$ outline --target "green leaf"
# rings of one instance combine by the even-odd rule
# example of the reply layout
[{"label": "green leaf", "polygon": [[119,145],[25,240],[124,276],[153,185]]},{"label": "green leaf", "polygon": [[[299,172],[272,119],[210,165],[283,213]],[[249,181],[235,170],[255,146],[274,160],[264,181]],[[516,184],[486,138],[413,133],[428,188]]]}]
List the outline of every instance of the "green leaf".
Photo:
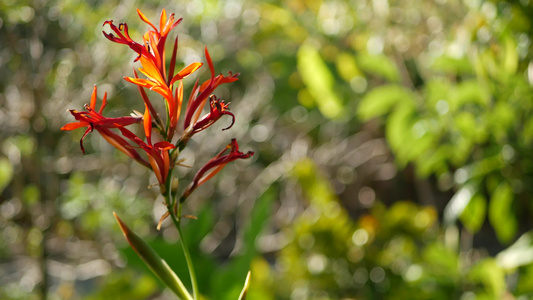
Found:
[{"label": "green leaf", "polygon": [[406,105],[398,107],[388,118],[386,125],[386,137],[391,147],[397,154],[397,161],[400,165],[404,165],[427,149],[432,143],[432,139],[430,135],[424,133],[415,137],[415,132],[414,127],[418,118],[413,108]]},{"label": "green leaf", "polygon": [[342,52],[337,56],[336,61],[336,66],[339,74],[345,81],[349,82],[353,78],[357,76],[362,76],[362,74],[358,68],[354,56],[346,52]]},{"label": "green leaf", "polygon": [[515,74],[517,70],[518,66],[519,59],[518,55],[516,42],[514,40],[511,35],[506,35],[503,42],[504,46],[503,70],[509,75]]},{"label": "green leaf", "polygon": [[30,206],[34,205],[39,202],[40,197],[40,191],[38,187],[33,184],[29,184],[24,188],[23,193],[23,199],[26,204]]},{"label": "green leaf", "polygon": [[531,144],[532,141],[533,143],[533,118],[528,118],[525,122],[523,132],[522,130],[522,135],[525,144]]},{"label": "green leaf", "polygon": [[274,187],[270,187],[258,198],[254,205],[253,209],[250,213],[246,225],[243,229],[244,233],[241,253],[230,261],[225,267],[213,272],[213,277],[210,283],[210,295],[212,299],[236,299],[242,292],[242,277],[250,270],[250,266],[254,258],[258,255],[258,251],[256,245],[257,238],[272,214],[272,206],[275,201],[277,193]]},{"label": "green leaf", "polygon": [[358,110],[358,114],[362,120],[366,120],[383,115],[391,111],[396,104],[402,102],[413,102],[411,94],[401,86],[396,84],[389,84],[374,88],[364,96],[359,105]]},{"label": "green leaf", "polygon": [[423,258],[426,263],[431,266],[427,271],[438,277],[442,279],[448,279],[452,280],[459,275],[459,260],[457,254],[452,250],[441,243],[437,242],[427,246],[423,251]]},{"label": "green leaf", "polygon": [[467,57],[455,58],[448,56],[441,56],[436,58],[431,68],[436,71],[440,71],[449,74],[468,74],[472,73],[472,67]]},{"label": "green leaf", "polygon": [[514,292],[515,295],[532,295],[533,293],[533,264],[529,264],[521,268],[520,273],[517,284],[516,285],[516,289]]},{"label": "green leaf", "polygon": [[313,97],[321,113],[326,117],[332,119],[340,116],[343,111],[343,103],[334,91],[335,80],[328,67],[321,57],[318,51],[312,46],[308,44],[304,44],[300,48],[297,55],[298,67],[299,73],[309,92]]},{"label": "green leaf", "polygon": [[477,194],[472,197],[463,211],[460,216],[461,221],[466,228],[468,230],[472,233],[477,233],[480,229],[484,222],[486,213],[486,208],[487,204],[484,196],[480,194]]},{"label": "green leaf", "polygon": [[[426,101],[428,107],[434,108],[437,112],[443,114],[449,110],[449,95],[452,89],[452,84],[446,78],[437,77],[428,79],[424,87],[424,92],[423,96]],[[447,105],[445,107],[441,107],[439,112],[439,107],[437,107],[437,103],[442,100],[443,101],[443,105]]]},{"label": "green leaf", "polygon": [[467,275],[468,280],[472,281],[474,283],[482,283],[486,289],[483,292],[489,293],[491,299],[501,299],[505,290],[505,273],[503,269],[498,265],[495,259],[491,258],[488,258],[483,260],[474,266]]},{"label": "green leaf", "polygon": [[503,182],[496,189],[493,193],[489,206],[489,219],[496,233],[498,240],[503,243],[509,243],[515,235],[518,227],[516,217],[512,210],[513,198],[512,188],[507,183]]},{"label": "green leaf", "polygon": [[489,113],[488,118],[488,122],[493,126],[489,129],[497,139],[503,142],[506,138],[509,131],[513,129],[514,124],[516,121],[516,117],[517,111],[508,103],[504,101],[499,101],[501,102],[496,103]]},{"label": "green leaf", "polygon": [[372,55],[365,53],[361,53],[356,57],[357,65],[363,70],[368,73],[376,75],[385,79],[391,82],[400,82],[400,77],[399,72],[395,63],[388,57],[384,55]]},{"label": "green leaf", "polygon": [[143,240],[127,227],[127,226],[114,212],[114,214],[126,239],[130,245],[157,277],[164,282],[167,287],[173,291],[176,295],[182,299],[192,300],[191,296],[177,275],[171,270],[166,261],[159,257],[159,255]]},{"label": "green leaf", "polygon": [[3,158],[0,158],[0,195],[2,192],[12,180],[14,172],[14,169],[9,159],[5,158],[1,157]]},{"label": "green leaf", "polygon": [[475,80],[466,80],[466,81],[459,83],[451,93],[450,96],[450,111],[453,112],[467,104],[477,104],[484,108],[489,104],[490,99],[490,95],[488,91],[480,85],[479,81]]},{"label": "green leaf", "polygon": [[250,280],[251,274],[250,270],[247,274],[245,281],[244,286],[242,290],[240,295],[239,296],[238,300],[245,300],[250,284]]},{"label": "green leaf", "polygon": [[[421,155],[417,156],[417,164],[416,166],[417,174],[425,178],[433,174],[445,174],[448,170],[448,163],[447,165],[448,151],[449,147],[443,145],[435,149],[430,150],[432,151],[426,151]],[[432,146],[435,142],[434,140]]]}]

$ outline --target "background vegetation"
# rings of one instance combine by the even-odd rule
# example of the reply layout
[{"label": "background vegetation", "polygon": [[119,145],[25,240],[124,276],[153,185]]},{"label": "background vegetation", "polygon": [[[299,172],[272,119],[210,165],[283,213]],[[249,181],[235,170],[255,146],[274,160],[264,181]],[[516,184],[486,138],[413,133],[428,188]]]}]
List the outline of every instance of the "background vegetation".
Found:
[{"label": "background vegetation", "polygon": [[[66,108],[81,108],[88,100],[94,84],[109,94],[108,116],[142,110],[136,88],[121,79],[132,74],[134,55],[102,37],[103,21],[128,22],[132,36],[139,39],[146,26],[140,22],[134,10],[139,7],[150,19],[156,19],[162,7],[184,19],[178,30],[182,64],[203,60],[202,50],[206,44],[219,71],[241,72],[240,81],[220,88],[217,95],[230,101],[237,120],[231,133],[222,132],[222,123],[195,137],[186,156],[188,165],[205,163],[230,137],[237,137],[243,150],[255,150],[253,159],[234,163],[192,195],[185,212],[199,217],[184,224],[196,263],[201,289],[209,299],[236,299],[249,267],[253,274],[249,299],[528,299],[533,296],[533,159],[533,122],[532,5],[531,1],[435,0],[341,0],[305,1],[198,0],[169,2],[124,0],[88,1],[2,0],[0,10],[0,299],[170,299],[160,283],[142,270],[143,265],[125,243],[111,214],[114,210],[143,237],[155,236],[151,244],[183,275],[183,257],[175,248],[176,232],[169,226],[156,233],[155,225],[163,209],[157,191],[146,188],[157,180],[94,134],[86,138],[86,156],[79,149],[80,132],[62,132],[58,129],[71,119]],[[191,177],[196,169],[180,168],[180,176]]]}]

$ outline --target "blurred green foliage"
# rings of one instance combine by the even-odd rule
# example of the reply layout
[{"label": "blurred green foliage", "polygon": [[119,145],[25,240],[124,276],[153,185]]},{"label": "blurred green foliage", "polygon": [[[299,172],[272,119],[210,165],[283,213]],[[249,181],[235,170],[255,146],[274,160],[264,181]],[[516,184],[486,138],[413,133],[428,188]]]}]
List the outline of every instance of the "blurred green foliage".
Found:
[{"label": "blurred green foliage", "polygon": [[[111,213],[115,210],[142,238],[154,237],[149,243],[189,285],[182,254],[176,247],[176,233],[167,225],[158,233],[154,227],[161,214],[161,201],[149,187],[155,180],[93,133],[86,138],[87,156],[78,151],[81,132],[65,133],[58,129],[70,120],[66,108],[79,108],[88,101],[93,85],[109,93],[108,116],[121,116],[143,108],[136,90],[121,79],[131,75],[135,55],[107,41],[101,34],[103,21],[127,22],[134,40],[146,29],[134,13],[137,7],[153,20],[162,7],[185,20],[178,26],[180,59],[187,63],[203,60],[203,45],[208,47],[218,72],[241,72],[241,80],[216,92],[232,102],[231,109],[237,117],[233,133],[243,146],[256,152],[252,164],[231,164],[211,182],[205,184],[187,204],[186,212],[199,218],[186,221],[184,234],[191,249],[204,297],[212,299],[236,299],[249,268],[253,271],[249,299],[527,299],[533,297],[532,181],[533,105],[532,23],[533,4],[529,1],[467,0],[384,0],[194,1],[167,3],[156,1],[23,1],[3,0],[0,5],[0,299],[170,299],[156,278],[143,272],[143,264],[124,241]],[[183,154],[191,168],[178,168],[183,183],[231,137],[219,125],[197,137]]]}]

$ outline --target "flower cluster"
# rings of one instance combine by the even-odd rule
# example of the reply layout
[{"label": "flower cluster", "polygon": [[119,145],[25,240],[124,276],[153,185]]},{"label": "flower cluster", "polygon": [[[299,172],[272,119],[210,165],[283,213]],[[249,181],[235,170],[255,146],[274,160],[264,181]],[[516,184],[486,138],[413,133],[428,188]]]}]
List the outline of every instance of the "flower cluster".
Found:
[{"label": "flower cluster", "polygon": [[[101,108],[96,112],[97,90],[95,85],[89,106],[85,105],[86,111],[69,110],[77,121],[63,126],[61,130],[72,130],[83,127],[87,128],[79,143],[84,154],[83,140],[87,134],[95,130],[112,145],[141,164],[152,169],[155,174],[168,205],[175,205],[176,201],[168,200],[175,192],[171,179],[172,171],[177,163],[179,151],[183,149],[192,136],[209,127],[224,115],[231,117],[231,124],[223,130],[231,128],[236,118],[228,109],[228,104],[212,94],[219,85],[236,81],[240,74],[216,75],[213,63],[206,47],[205,56],[210,72],[210,78],[202,83],[196,82],[189,96],[185,111],[182,130],[178,127],[184,95],[183,79],[198,70],[203,64],[196,61],[175,73],[178,39],[175,39],[169,65],[167,69],[165,45],[169,34],[183,19],[175,19],[174,14],[167,15],[165,9],[161,12],[158,29],[141,11],[137,10],[140,18],[151,27],[143,36],[142,42],[136,42],[130,37],[127,24],[122,23],[117,26],[111,19],[102,25],[110,27],[111,33],[103,32],[104,36],[112,42],[129,46],[137,55],[135,61],[142,65],[137,70],[146,78],[140,78],[134,69],[134,77],[123,77],[126,81],[137,85],[145,108],[143,116],[129,116],[114,118],[102,116],[102,112],[106,104],[107,93],[103,96]],[[240,153],[236,139],[232,139],[225,149],[220,152],[198,171],[190,185],[184,191],[179,202],[183,202],[197,187],[215,175],[230,161],[252,156],[254,152]],[[160,115],[155,109],[145,90],[150,89],[162,96],[165,103],[165,113]],[[141,122],[144,129],[144,137],[140,137],[125,127]],[[207,102],[209,102],[207,112],[203,112]],[[179,138],[173,139],[179,133]]]}]

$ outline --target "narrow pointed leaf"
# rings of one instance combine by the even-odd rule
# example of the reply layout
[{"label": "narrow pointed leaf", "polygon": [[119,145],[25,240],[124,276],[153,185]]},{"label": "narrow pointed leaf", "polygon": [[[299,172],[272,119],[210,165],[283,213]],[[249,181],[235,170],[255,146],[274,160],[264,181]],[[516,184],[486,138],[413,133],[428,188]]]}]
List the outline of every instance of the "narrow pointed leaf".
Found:
[{"label": "narrow pointed leaf", "polygon": [[171,270],[166,261],[159,257],[159,255],[145,242],[123,223],[121,219],[114,213],[115,218],[116,218],[123,233],[126,239],[130,245],[141,258],[144,262],[165,284],[168,287],[181,299],[191,300],[193,299],[177,275]]},{"label": "narrow pointed leaf", "polygon": [[249,271],[246,278],[243,289],[241,292],[240,296],[239,296],[238,300],[245,300],[250,284],[251,271]]}]

